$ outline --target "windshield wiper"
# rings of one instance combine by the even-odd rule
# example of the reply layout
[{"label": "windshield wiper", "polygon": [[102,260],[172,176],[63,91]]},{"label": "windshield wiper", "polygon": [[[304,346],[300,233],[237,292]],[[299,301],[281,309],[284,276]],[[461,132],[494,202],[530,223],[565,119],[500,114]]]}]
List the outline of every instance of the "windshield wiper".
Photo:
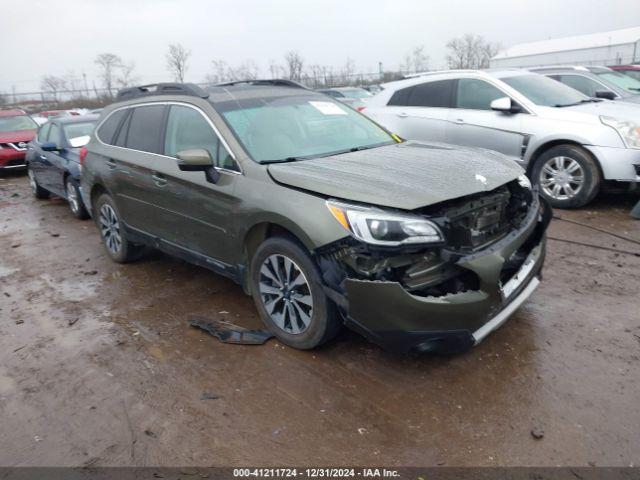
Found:
[{"label": "windshield wiper", "polygon": [[561,108],[565,107],[576,106],[585,103],[599,102],[601,99],[590,98],[588,99],[583,99],[579,101],[574,103],[564,104],[557,104],[553,106],[555,107]]}]

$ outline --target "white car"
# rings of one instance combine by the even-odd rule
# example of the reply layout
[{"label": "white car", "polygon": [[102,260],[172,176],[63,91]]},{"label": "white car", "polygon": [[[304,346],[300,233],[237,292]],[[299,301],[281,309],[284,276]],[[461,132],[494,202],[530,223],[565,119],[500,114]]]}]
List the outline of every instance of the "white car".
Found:
[{"label": "white car", "polygon": [[434,72],[384,85],[384,90],[370,99],[364,113],[391,131],[407,139],[442,142],[491,149],[505,154],[523,166],[534,183],[539,184],[541,192],[554,207],[567,208],[583,206],[593,199],[605,180],[640,183],[640,107],[630,104],[590,98],[575,90],[547,77],[523,70],[507,70]]}]

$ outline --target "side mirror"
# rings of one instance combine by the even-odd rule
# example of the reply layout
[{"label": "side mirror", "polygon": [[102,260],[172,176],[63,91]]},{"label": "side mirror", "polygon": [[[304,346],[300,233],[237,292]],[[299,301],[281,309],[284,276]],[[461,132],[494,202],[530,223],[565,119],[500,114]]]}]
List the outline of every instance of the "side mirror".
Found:
[{"label": "side mirror", "polygon": [[220,177],[220,173],[215,169],[213,161],[209,153],[206,149],[191,149],[178,152],[176,155],[177,159],[178,168],[183,171],[204,171],[208,181],[212,183],[217,183]]},{"label": "side mirror", "polygon": [[79,148],[84,146],[88,144],[90,140],[90,136],[89,135],[86,135],[82,136],[76,137],[69,139],[69,145],[73,148]]},{"label": "side mirror", "polygon": [[490,104],[490,108],[495,111],[506,113],[519,113],[523,111],[521,106],[516,103],[509,97],[502,97],[492,101]]},{"label": "side mirror", "polygon": [[60,150],[58,146],[55,142],[46,142],[41,145],[41,150],[51,152],[55,151],[59,151]]},{"label": "side mirror", "polygon": [[604,99],[613,100],[616,98],[616,94],[612,91],[608,90],[600,90],[595,92],[595,97]]}]

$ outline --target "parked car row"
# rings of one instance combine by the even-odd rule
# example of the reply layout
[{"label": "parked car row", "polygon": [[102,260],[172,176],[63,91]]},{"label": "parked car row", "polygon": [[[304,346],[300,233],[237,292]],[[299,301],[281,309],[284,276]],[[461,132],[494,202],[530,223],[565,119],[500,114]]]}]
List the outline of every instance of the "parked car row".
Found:
[{"label": "parked car row", "polygon": [[[564,84],[570,75],[588,76],[593,73],[588,69],[569,70],[566,76],[557,68],[540,70],[546,75],[519,69],[476,71],[453,71],[429,73],[386,84],[383,91],[369,100],[363,113],[404,138],[484,148],[503,153],[525,168],[533,183],[538,184],[542,194],[554,207],[567,208],[584,206],[594,198],[605,181],[629,182],[635,184],[640,181],[640,108],[635,104],[624,101],[629,97],[619,91],[619,101],[610,101],[586,95]],[[628,77],[626,84],[634,88],[633,79]]]}]

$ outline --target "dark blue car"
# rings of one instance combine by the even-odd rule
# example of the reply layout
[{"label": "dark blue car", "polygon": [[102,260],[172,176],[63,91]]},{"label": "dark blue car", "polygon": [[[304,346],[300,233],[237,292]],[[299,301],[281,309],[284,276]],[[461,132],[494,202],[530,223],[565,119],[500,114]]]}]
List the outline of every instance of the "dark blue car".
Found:
[{"label": "dark blue car", "polygon": [[36,198],[47,198],[52,194],[67,200],[73,215],[80,219],[85,219],[89,217],[88,213],[83,203],[80,188],[80,176],[82,167],[80,160],[81,148],[88,143],[91,134],[99,117],[94,115],[55,118],[41,126],[35,139],[29,143],[26,156],[26,161],[30,185]]}]

